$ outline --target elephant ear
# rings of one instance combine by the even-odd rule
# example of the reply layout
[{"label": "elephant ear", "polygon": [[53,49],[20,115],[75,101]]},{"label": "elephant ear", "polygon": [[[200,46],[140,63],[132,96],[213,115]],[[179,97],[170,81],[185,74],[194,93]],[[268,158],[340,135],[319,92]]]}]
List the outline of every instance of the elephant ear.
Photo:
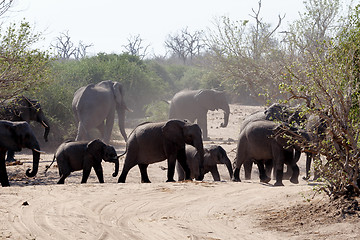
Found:
[{"label": "elephant ear", "polygon": [[101,162],[103,154],[104,154],[104,150],[106,146],[101,140],[97,139],[88,143],[86,149],[86,153],[90,154],[92,156],[97,160]]},{"label": "elephant ear", "polygon": [[217,105],[215,95],[214,97],[215,93],[213,90],[205,89],[201,89],[203,90],[199,90],[197,94],[194,95],[195,100],[199,105],[208,110],[215,111],[213,110],[217,110]]},{"label": "elephant ear", "polygon": [[124,104],[123,99],[123,89],[122,85],[118,82],[114,82],[113,85],[113,91],[115,98],[116,103],[121,106],[122,105]]},{"label": "elephant ear", "polygon": [[183,121],[177,120],[170,120],[162,127],[162,131],[166,141],[172,142],[173,143],[178,147],[184,147],[185,145],[184,135],[183,130],[185,124]]}]

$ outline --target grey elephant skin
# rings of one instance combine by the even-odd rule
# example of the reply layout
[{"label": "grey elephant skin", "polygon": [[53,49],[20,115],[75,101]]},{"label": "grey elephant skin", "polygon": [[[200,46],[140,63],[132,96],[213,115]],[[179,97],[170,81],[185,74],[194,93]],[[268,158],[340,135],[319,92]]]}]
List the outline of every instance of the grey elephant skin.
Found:
[{"label": "grey elephant skin", "polygon": [[[310,115],[307,122],[306,123],[306,130],[310,135],[311,141],[316,142],[324,140],[326,137],[326,133],[327,125],[325,119],[323,119],[318,116],[314,115]],[[307,181],[310,177],[310,172],[313,155],[312,153],[307,152],[306,155],[306,173],[305,177],[302,178]],[[312,180],[316,180],[319,176],[319,175],[316,171],[314,174],[314,179]]]},{"label": "grey elephant skin", "polygon": [[125,130],[125,112],[127,109],[124,99],[124,93],[122,85],[120,83],[111,81],[103,81],[96,84],[90,84],[84,87],[79,88],[74,94],[74,97],[72,103],[72,107],[76,122],[78,126],[76,141],[85,140],[90,140],[92,139],[89,133],[90,130],[96,128],[100,131],[102,138],[105,143],[109,143],[114,123],[115,111],[116,110],[118,118],[118,124],[120,132],[125,140],[127,140],[127,136]]},{"label": "grey elephant skin", "polygon": [[269,182],[270,180],[265,171],[264,162],[271,160],[273,161],[276,173],[276,179],[275,186],[283,186],[282,180],[283,178],[283,174],[284,162],[292,169],[292,175],[290,179],[291,183],[298,183],[299,169],[296,163],[297,162],[292,156],[294,148],[299,151],[301,151],[297,147],[289,144],[287,139],[282,138],[281,136],[277,134],[279,129],[280,124],[272,121],[264,120],[259,120],[247,124],[240,134],[237,148],[236,163],[233,181],[241,181],[239,175],[241,165],[247,161],[253,161],[258,165],[260,176],[260,182]]},{"label": "grey elephant skin", "polygon": [[6,169],[5,158],[6,152],[10,150],[15,151],[20,151],[24,148],[32,149],[33,159],[33,166],[32,170],[27,168],[26,175],[29,177],[33,177],[37,174],[38,170],[40,155],[40,147],[38,142],[29,124],[23,121],[19,122],[15,122],[3,120],[0,120],[0,180],[2,186],[10,186]]},{"label": "grey elephant skin", "polygon": [[113,178],[117,176],[119,168],[119,159],[113,146],[107,145],[100,140],[98,139],[88,142],[81,141],[77,142],[73,141],[68,141],[61,144],[55,152],[53,161],[47,169],[49,168],[56,159],[59,171],[60,178],[57,184],[64,184],[65,179],[69,176],[71,172],[83,170],[83,174],[82,178],[81,183],[86,183],[92,168],[94,168],[96,174],[100,183],[104,183],[102,164],[101,166],[102,159],[107,162],[115,163],[115,170],[113,174]]},{"label": "grey elephant skin", "polygon": [[174,96],[171,100],[169,114],[169,119],[186,119],[192,122],[196,120],[203,132],[203,138],[208,140],[207,119],[207,112],[216,110],[221,109],[224,111],[224,120],[219,127],[226,127],[228,123],[230,112],[229,104],[226,98],[225,92],[207,89],[203,89],[201,90],[184,90],[177,93]]},{"label": "grey elephant skin", "polygon": [[[229,173],[230,179],[232,179],[233,175],[232,163],[228,157],[225,150],[220,146],[214,145],[216,146],[204,147],[204,171],[204,175],[209,172],[212,174],[214,181],[220,181],[220,175],[216,164],[225,164],[227,168]],[[198,151],[194,147],[187,145],[186,150],[187,163],[190,169],[190,179],[194,179],[198,178],[200,157]],[[178,180],[181,181],[185,179],[185,172],[181,166],[177,161],[176,165],[176,169],[178,174]]]},{"label": "grey elephant skin", "polygon": [[[39,123],[44,127],[45,131],[43,136],[46,143],[48,141],[48,137],[50,130],[50,125],[42,110],[40,103],[36,100],[32,100],[24,96],[20,96],[7,100],[6,100],[0,109],[0,120],[19,121],[25,121],[29,123],[31,121],[35,121]],[[14,161],[14,152],[9,149],[7,157],[7,161]]]},{"label": "grey elephant skin", "polygon": [[[294,123],[299,125],[305,122],[307,117],[301,116],[299,110],[296,108],[292,108],[284,104],[274,103],[264,110],[256,112],[246,117],[243,121],[240,126],[240,133],[249,123],[257,121],[266,120],[285,123],[286,124],[292,124]],[[244,163],[245,179],[251,179],[251,175],[252,165],[253,161],[245,161]],[[301,152],[294,149],[294,153],[286,152],[287,158],[293,157],[296,163],[300,158]],[[270,176],[272,171],[273,165],[271,161],[266,161],[266,170],[267,176]],[[288,171],[283,175],[284,179],[288,179],[292,176],[291,168],[288,168]]]},{"label": "grey elephant skin", "polygon": [[149,183],[150,181],[147,172],[148,165],[154,163],[162,161],[167,159],[168,165],[167,182],[174,182],[174,175],[176,159],[180,163],[185,172],[186,179],[190,179],[190,171],[186,161],[185,145],[188,144],[194,146],[200,154],[199,172],[200,171],[198,180],[203,180],[203,174],[204,152],[200,126],[191,123],[179,120],[170,120],[166,122],[152,123],[145,123],[136,127],[129,136],[126,146],[126,155],[122,172],[118,180],[119,183],[124,183],[129,170],[136,165],[138,165],[141,173],[141,182]]}]

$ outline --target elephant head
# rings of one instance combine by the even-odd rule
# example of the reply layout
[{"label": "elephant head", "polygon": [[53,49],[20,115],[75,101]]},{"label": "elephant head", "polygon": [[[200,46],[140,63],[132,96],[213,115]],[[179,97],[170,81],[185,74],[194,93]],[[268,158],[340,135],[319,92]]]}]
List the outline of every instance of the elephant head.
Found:
[{"label": "elephant head", "polygon": [[39,164],[40,154],[40,147],[38,142],[29,124],[25,121],[19,122],[14,122],[2,120],[0,123],[0,147],[6,149],[6,150],[21,151],[22,148],[27,148],[32,150],[33,156],[33,166],[32,170],[27,168],[26,175],[29,177],[34,177],[37,173]]},{"label": "elephant head", "polygon": [[230,176],[230,180],[233,176],[233,169],[232,164],[226,153],[226,151],[220,146],[211,146],[210,148],[206,149],[205,150],[205,159],[208,154],[212,162],[216,162],[218,164],[225,164],[228,170]]},{"label": "elephant head", "polygon": [[225,92],[221,91],[207,89],[203,89],[198,92],[195,96],[196,101],[198,101],[200,105],[204,107],[204,108],[212,111],[216,110],[221,109],[224,111],[224,119],[223,123],[221,123],[220,127],[227,127],[230,113],[230,110],[228,102],[226,98]]},{"label": "elephant head", "polygon": [[118,175],[119,167],[119,158],[116,153],[116,151],[113,146],[107,145],[100,140],[96,139],[88,143],[86,148],[86,152],[93,156],[97,161],[101,162],[102,159],[107,162],[115,163],[115,170],[112,176],[115,177]]},{"label": "elephant head", "polygon": [[199,176],[197,180],[203,180],[204,176],[204,151],[202,137],[201,129],[197,124],[193,124],[185,121],[175,120],[169,120],[164,126],[162,130],[166,140],[170,141],[176,144],[177,148],[182,149],[180,148],[185,148],[185,144],[189,144],[196,148],[198,152],[200,157],[199,168]]},{"label": "elephant head", "polygon": [[11,100],[8,107],[11,112],[11,114],[15,116],[9,116],[9,120],[18,121],[24,121],[28,122],[33,121],[39,122],[45,129],[44,136],[45,141],[47,142],[48,140],[48,135],[50,131],[50,126],[48,121],[46,118],[38,101],[32,100],[24,96],[21,96]]},{"label": "elephant head", "polygon": [[124,101],[124,92],[121,84],[117,82],[114,82],[113,85],[113,92],[115,97],[116,105],[116,109],[118,116],[118,125],[121,133],[125,141],[127,140],[127,136],[125,130],[125,124],[124,126],[125,120],[125,112],[126,110],[130,111],[127,107]]}]

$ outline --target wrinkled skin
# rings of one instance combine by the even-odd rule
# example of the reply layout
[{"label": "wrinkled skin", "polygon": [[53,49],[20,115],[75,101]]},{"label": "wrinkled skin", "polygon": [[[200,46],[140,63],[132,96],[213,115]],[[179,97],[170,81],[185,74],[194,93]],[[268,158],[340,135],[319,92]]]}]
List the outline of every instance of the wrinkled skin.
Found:
[{"label": "wrinkled skin", "polygon": [[64,184],[65,179],[69,176],[71,172],[83,170],[83,174],[82,178],[81,183],[86,183],[92,168],[94,168],[96,174],[100,183],[104,183],[103,172],[101,161],[103,160],[109,162],[115,163],[115,172],[113,173],[113,177],[117,176],[119,168],[119,161],[115,150],[112,146],[104,144],[101,140],[97,139],[89,142],[85,141],[76,142],[72,141],[68,141],[61,144],[56,151],[53,162],[56,159],[59,170],[60,179],[57,184]]},{"label": "wrinkled skin", "polygon": [[234,172],[234,181],[241,181],[239,175],[241,165],[247,161],[253,161],[258,165],[260,176],[260,182],[269,182],[271,178],[267,176],[264,166],[264,163],[272,159],[276,173],[276,179],[275,186],[283,186],[282,180],[283,178],[283,174],[284,162],[293,170],[290,180],[293,183],[298,184],[299,168],[293,158],[288,156],[288,152],[293,152],[294,146],[290,146],[287,140],[278,136],[274,137],[279,124],[272,121],[264,120],[259,120],[247,124],[245,128],[241,131],[238,143],[236,161],[236,166]]},{"label": "wrinkled skin", "polygon": [[200,126],[191,123],[179,120],[168,120],[170,121],[157,123],[145,123],[136,127],[130,135],[126,145],[126,155],[122,172],[118,180],[119,183],[124,183],[129,170],[138,164],[141,175],[141,182],[150,183],[150,182],[147,172],[148,165],[154,163],[166,160],[167,158],[168,165],[167,182],[174,182],[174,176],[176,159],[185,171],[186,179],[190,179],[190,171],[186,161],[185,144],[193,145],[200,154],[199,173],[198,181],[203,179],[204,152]]},{"label": "wrinkled skin", "polygon": [[[304,116],[300,116],[298,109],[289,107],[287,105],[276,103],[274,103],[264,110],[256,112],[246,117],[243,121],[240,126],[240,132],[250,123],[256,121],[262,120],[266,120],[278,122],[291,123],[299,124],[303,123],[306,119]],[[244,164],[245,175],[245,179],[251,179],[251,175],[252,165],[253,161],[245,161]],[[294,150],[293,152],[286,152],[286,159],[291,157],[293,158],[296,163],[300,158],[302,152]],[[271,159],[267,159],[265,166],[267,177],[271,175],[273,164],[271,163]],[[288,179],[292,176],[291,168],[288,167],[287,172],[283,175],[284,179]]]},{"label": "wrinkled skin", "polygon": [[[40,105],[37,101],[29,99],[23,96],[19,96],[5,101],[4,105],[0,107],[0,120],[19,121],[25,121],[29,123],[31,121],[35,121],[39,123],[43,126],[45,130],[44,135],[44,139],[46,143],[48,141],[48,137],[50,130],[50,125],[47,119],[44,114]],[[14,151],[9,150],[7,156],[7,161],[14,161]]]},{"label": "wrinkled skin", "polygon": [[202,90],[184,90],[179,92],[175,94],[171,101],[170,106],[169,115],[169,119],[186,119],[192,122],[195,122],[195,119],[202,130],[204,139],[208,139],[207,122],[207,111],[214,111],[220,109],[224,110],[224,121],[219,127],[227,127],[229,118],[230,110],[229,105],[224,92],[214,90],[204,89]]},{"label": "wrinkled skin", "polygon": [[4,120],[0,120],[0,181],[2,186],[10,186],[6,169],[5,158],[6,152],[10,150],[15,151],[20,151],[24,148],[31,149],[33,154],[33,168],[26,171],[26,175],[29,177],[33,177],[37,174],[40,156],[40,147],[38,142],[30,126],[27,122],[13,122]]},{"label": "wrinkled skin", "polygon": [[[230,179],[232,179],[233,175],[232,164],[225,151],[221,146],[212,146],[204,149],[205,152],[204,157],[204,174],[209,172],[212,174],[214,181],[220,181],[220,175],[218,171],[217,164],[225,164],[227,168],[229,173]],[[190,169],[190,179],[198,178],[200,157],[197,151],[194,147],[190,146],[186,146],[187,163]],[[176,167],[178,174],[178,180],[181,181],[185,179],[185,173],[180,164],[176,163]]]},{"label": "wrinkled skin", "polygon": [[125,111],[127,108],[124,99],[124,92],[121,84],[117,82],[107,81],[103,81],[96,84],[90,84],[77,90],[74,94],[74,97],[72,103],[72,108],[78,128],[76,139],[76,141],[85,140],[92,140],[89,132],[91,129],[96,128],[100,131],[102,138],[105,143],[109,143],[114,123],[115,111],[118,113],[118,125],[121,133],[125,141],[127,140],[124,123],[125,123]]}]

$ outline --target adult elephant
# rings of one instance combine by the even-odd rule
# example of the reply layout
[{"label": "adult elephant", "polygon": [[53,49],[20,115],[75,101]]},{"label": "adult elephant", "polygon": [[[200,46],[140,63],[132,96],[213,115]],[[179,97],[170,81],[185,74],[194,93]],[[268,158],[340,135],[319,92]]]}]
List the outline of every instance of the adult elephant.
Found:
[{"label": "adult elephant", "polygon": [[202,130],[204,139],[208,139],[207,122],[207,112],[216,110],[221,109],[224,111],[224,120],[219,127],[226,127],[228,123],[230,111],[229,105],[225,95],[225,92],[221,91],[206,89],[202,89],[200,90],[184,90],[177,93],[174,96],[171,100],[169,114],[169,119],[186,119],[192,122],[195,122],[195,119]]},{"label": "adult elephant", "polygon": [[126,145],[126,156],[122,172],[118,180],[119,183],[124,183],[129,170],[136,165],[138,165],[140,170],[142,182],[149,183],[150,181],[148,177],[147,170],[148,165],[154,163],[167,159],[168,165],[167,182],[174,182],[174,175],[176,160],[180,163],[185,172],[186,179],[190,179],[190,171],[186,161],[185,144],[193,145],[199,153],[200,158],[199,165],[199,174],[198,181],[203,179],[204,152],[200,126],[185,121],[177,120],[170,120],[166,122],[152,123],[145,123],[138,126],[134,129],[130,135]]},{"label": "adult elephant", "polygon": [[83,140],[92,140],[89,134],[89,130],[96,128],[99,130],[105,143],[109,143],[115,118],[115,109],[118,116],[118,126],[123,137],[126,142],[127,138],[124,125],[125,119],[125,112],[127,109],[124,99],[124,93],[122,85],[120,83],[111,81],[103,81],[96,84],[90,84],[84,87],[79,88],[74,94],[74,97],[72,103],[72,107],[76,122],[78,126],[76,141]]},{"label": "adult elephant", "polygon": [[[276,173],[276,179],[275,186],[283,186],[282,180],[283,178],[283,168],[285,162],[292,170],[292,175],[290,179],[291,183],[298,183],[299,169],[294,158],[289,156],[289,152],[293,153],[293,149],[300,151],[298,147],[289,143],[287,139],[278,134],[280,129],[280,124],[272,121],[264,120],[259,120],[247,124],[240,134],[237,148],[236,163],[233,181],[241,181],[239,175],[241,165],[247,161],[253,161],[258,164],[261,182],[269,182],[270,180],[265,171],[264,162],[271,160],[273,161]],[[297,133],[309,139],[308,135],[302,131],[297,131]]]},{"label": "adult elephant", "polygon": [[[220,146],[213,145],[215,146],[205,147],[204,150],[205,154],[204,155],[204,169],[203,173],[205,174],[209,172],[212,174],[214,181],[220,181],[220,175],[218,171],[217,164],[225,164],[227,168],[229,173],[230,179],[232,179],[233,175],[232,163],[228,157],[225,150]],[[186,150],[187,163],[190,169],[190,179],[198,178],[200,158],[200,154],[198,152],[193,146],[187,145]],[[178,174],[178,180],[181,181],[185,179],[185,172],[181,166],[177,161],[176,167]]]},{"label": "adult elephant", "polygon": [[[281,122],[287,124],[296,124],[300,125],[306,121],[306,117],[300,114],[299,108],[292,108],[284,104],[274,103],[264,110],[258,111],[246,117],[240,125],[240,133],[250,123],[257,121],[267,120],[277,122]],[[245,161],[244,163],[245,179],[251,179],[252,165],[253,161]],[[293,158],[296,163],[300,158],[301,152],[294,149],[294,152],[289,151],[285,152],[287,158]],[[273,165],[270,159],[266,163],[266,172],[268,176],[270,176]],[[284,179],[289,179],[292,174],[291,169],[287,169],[289,170],[284,174]]]},{"label": "adult elephant", "polygon": [[[50,125],[42,110],[41,106],[38,101],[34,100],[30,100],[30,99],[24,96],[19,96],[5,101],[0,110],[0,119],[4,120],[15,121],[25,121],[29,123],[31,121],[35,121],[39,123],[44,127],[45,131],[43,136],[46,143],[48,141],[48,137],[50,130]],[[7,156],[7,161],[14,161],[14,151],[9,150]]]},{"label": "adult elephant", "polygon": [[0,120],[0,181],[2,186],[10,186],[8,179],[6,168],[5,159],[5,155],[7,151],[11,150],[16,151],[20,151],[24,148],[31,149],[33,154],[33,168],[26,171],[26,175],[29,177],[33,177],[37,174],[40,156],[40,147],[38,142],[35,136],[28,123],[24,121],[20,122],[11,122],[13,121]]}]

